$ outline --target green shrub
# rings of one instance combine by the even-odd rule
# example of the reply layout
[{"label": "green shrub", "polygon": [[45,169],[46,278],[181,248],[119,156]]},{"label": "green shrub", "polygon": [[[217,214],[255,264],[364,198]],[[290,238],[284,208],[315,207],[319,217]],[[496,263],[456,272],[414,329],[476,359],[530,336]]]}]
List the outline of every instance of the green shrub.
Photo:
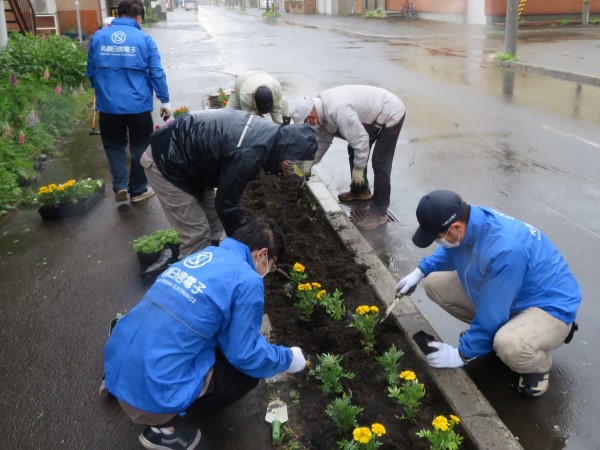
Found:
[{"label": "green shrub", "polygon": [[85,81],[86,52],[78,42],[59,36],[36,36],[11,33],[6,47],[0,54],[0,216],[22,200],[23,192],[19,185],[33,176],[33,159],[41,153],[50,153],[56,150],[56,141],[62,136],[72,133],[77,127],[91,101],[91,91],[83,91],[81,87]]}]

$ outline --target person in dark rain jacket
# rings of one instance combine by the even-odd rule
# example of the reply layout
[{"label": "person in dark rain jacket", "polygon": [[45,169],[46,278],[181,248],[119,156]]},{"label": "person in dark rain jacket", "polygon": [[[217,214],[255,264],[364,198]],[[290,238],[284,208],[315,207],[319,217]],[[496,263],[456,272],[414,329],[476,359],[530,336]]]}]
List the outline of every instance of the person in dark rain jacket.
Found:
[{"label": "person in dark rain jacket", "polygon": [[313,161],[317,149],[316,132],[308,125],[289,125],[284,127],[243,111],[228,109],[202,111],[184,115],[154,133],[151,138],[151,146],[141,158],[141,163],[170,223],[181,235],[180,259],[222,239],[223,230],[229,236],[246,221],[240,205],[240,201],[247,183],[256,177],[263,168],[267,173],[278,174],[286,173],[295,166],[304,167],[306,161]]}]

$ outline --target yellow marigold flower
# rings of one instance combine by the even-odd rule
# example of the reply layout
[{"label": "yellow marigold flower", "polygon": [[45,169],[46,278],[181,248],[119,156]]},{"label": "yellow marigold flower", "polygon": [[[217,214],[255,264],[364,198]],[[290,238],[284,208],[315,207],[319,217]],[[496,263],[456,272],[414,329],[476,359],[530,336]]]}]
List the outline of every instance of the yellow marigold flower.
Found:
[{"label": "yellow marigold flower", "polygon": [[312,282],[311,285],[316,288],[321,288],[321,285],[320,284],[316,282]]},{"label": "yellow marigold flower", "polygon": [[399,377],[407,381],[411,381],[416,379],[416,374],[412,371],[406,370],[408,371],[404,371],[399,374]]},{"label": "yellow marigold flower", "polygon": [[372,438],[372,434],[368,427],[359,427],[355,428],[353,432],[353,436],[354,440],[359,442],[363,444],[365,444],[369,443]]},{"label": "yellow marigold flower", "polygon": [[312,289],[312,285],[309,283],[303,283],[305,284],[301,284],[298,286],[298,290],[303,291],[311,291]]},{"label": "yellow marigold flower", "polygon": [[377,423],[373,423],[371,427],[371,431],[379,437],[380,437],[386,433],[386,431],[385,427],[381,424]]},{"label": "yellow marigold flower", "polygon": [[323,297],[322,296],[326,293],[326,290],[319,290],[317,294],[316,295],[316,299],[319,300]]},{"label": "yellow marigold flower", "polygon": [[74,186],[76,184],[76,180],[72,179],[68,181],[64,184],[70,186]]},{"label": "yellow marigold flower", "polygon": [[63,185],[59,185],[57,188],[57,190],[62,191],[64,190],[64,186]]},{"label": "yellow marigold flower", "polygon": [[433,419],[432,424],[435,430],[443,431],[447,431],[449,428],[449,424],[447,418],[444,416],[437,416]]},{"label": "yellow marigold flower", "polygon": [[376,306],[371,306],[370,309],[373,312],[377,312],[377,313],[379,312],[379,308]]},{"label": "yellow marigold flower", "polygon": [[305,268],[301,263],[297,262],[294,265],[292,270],[296,272],[303,273],[305,270]]},{"label": "yellow marigold flower", "polygon": [[450,417],[450,418],[455,424],[459,424],[460,422],[460,418],[456,416],[451,414]]},{"label": "yellow marigold flower", "polygon": [[57,185],[53,183],[51,184],[49,184],[48,187],[52,190],[57,188]]},{"label": "yellow marigold flower", "polygon": [[369,312],[370,311],[370,307],[366,305],[361,305],[356,308],[356,312],[361,315],[363,315]]}]

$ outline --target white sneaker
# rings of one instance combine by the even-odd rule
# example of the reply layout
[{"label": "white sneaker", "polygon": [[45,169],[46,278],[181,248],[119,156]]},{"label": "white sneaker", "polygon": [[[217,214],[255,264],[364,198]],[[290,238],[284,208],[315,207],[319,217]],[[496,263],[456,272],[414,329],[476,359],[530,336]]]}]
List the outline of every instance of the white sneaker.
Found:
[{"label": "white sneaker", "polygon": [[541,373],[523,374],[520,377],[518,387],[518,391],[523,395],[531,397],[539,397],[543,395],[548,389],[549,385],[549,372],[545,373]]},{"label": "white sneaker", "polygon": [[147,190],[141,194],[134,196],[131,197],[131,202],[133,203],[140,202],[149,198],[155,195],[155,193],[153,189],[149,186],[148,186]]}]

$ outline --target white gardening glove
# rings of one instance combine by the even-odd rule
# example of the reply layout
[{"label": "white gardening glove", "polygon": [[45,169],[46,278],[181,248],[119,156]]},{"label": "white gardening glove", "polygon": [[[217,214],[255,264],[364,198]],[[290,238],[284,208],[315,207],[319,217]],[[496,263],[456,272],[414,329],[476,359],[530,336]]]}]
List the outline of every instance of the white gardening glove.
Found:
[{"label": "white gardening glove", "polygon": [[364,169],[358,168],[359,167],[354,167],[352,171],[352,183],[356,186],[360,186],[364,185],[365,182],[364,177]]},{"label": "white gardening glove", "polygon": [[411,289],[415,288],[423,277],[424,279],[424,273],[419,269],[421,268],[417,268],[408,275],[402,278],[398,283],[395,289],[396,293],[404,294],[408,293]]},{"label": "white gardening glove", "polygon": [[171,108],[170,103],[161,103],[160,110],[160,117],[166,122],[171,116]]},{"label": "white gardening glove", "polygon": [[314,161],[310,160],[312,161],[305,161],[303,164],[303,172],[305,176],[306,177],[310,177],[311,173],[311,169],[314,163]]},{"label": "white gardening glove", "polygon": [[298,347],[291,347],[292,355],[292,361],[287,371],[289,373],[294,373],[299,372],[306,367],[306,360],[303,354],[301,349]]},{"label": "white gardening glove", "polygon": [[431,366],[437,368],[456,368],[464,366],[464,362],[460,356],[458,349],[450,345],[440,342],[429,342],[428,345],[433,348],[437,348],[438,350],[426,356],[427,363]]}]

